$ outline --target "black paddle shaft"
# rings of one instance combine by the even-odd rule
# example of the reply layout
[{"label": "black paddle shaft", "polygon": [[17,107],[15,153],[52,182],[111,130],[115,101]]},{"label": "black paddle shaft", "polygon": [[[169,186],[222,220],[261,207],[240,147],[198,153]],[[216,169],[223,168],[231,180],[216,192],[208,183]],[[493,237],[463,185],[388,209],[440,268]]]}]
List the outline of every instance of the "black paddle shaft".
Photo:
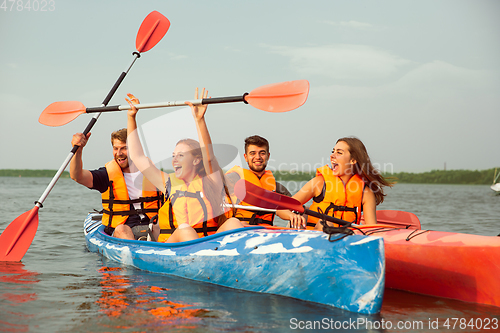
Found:
[{"label": "black paddle shaft", "polygon": [[206,98],[202,100],[202,104],[216,104],[227,103],[240,102],[245,102],[243,103],[248,104],[249,103],[245,100],[245,96],[249,94],[247,93],[246,93],[241,96],[220,97],[212,98]]},{"label": "black paddle shaft", "polygon": [[[122,72],[117,80],[102,103],[102,106],[107,106],[107,105],[115,93],[127,74],[130,69],[135,62],[140,56],[140,52],[133,52],[134,58],[131,64],[125,72]],[[86,136],[90,131],[93,127],[94,125],[97,121],[99,114],[91,119],[89,123],[85,129],[83,133]],[[74,145],[71,151],[72,154],[75,154],[79,147],[78,145]]]},{"label": "black paddle shaft", "polygon": [[331,216],[307,209],[304,209],[304,213],[330,222],[336,223],[343,226],[351,226],[351,223]]},{"label": "black paddle shaft", "polygon": [[[240,96],[221,97],[201,99],[201,104],[205,105],[212,104],[218,104],[240,102],[244,102],[245,104],[249,103],[245,100],[245,96],[249,94],[246,93]],[[90,107],[86,108],[85,113],[94,113],[111,112],[123,110],[123,105],[113,105],[109,106]],[[176,101],[169,105],[166,103],[163,105],[157,105],[153,107],[158,107],[177,106],[184,105],[184,102]]]}]

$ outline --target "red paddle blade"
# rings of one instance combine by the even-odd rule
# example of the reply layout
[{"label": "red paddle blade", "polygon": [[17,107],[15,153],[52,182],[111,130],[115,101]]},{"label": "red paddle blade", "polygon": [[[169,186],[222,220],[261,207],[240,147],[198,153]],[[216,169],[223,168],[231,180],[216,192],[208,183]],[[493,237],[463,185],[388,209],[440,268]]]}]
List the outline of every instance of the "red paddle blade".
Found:
[{"label": "red paddle blade", "polygon": [[157,11],[153,11],[145,18],[140,27],[136,39],[136,50],[140,53],[148,51],[152,48],[161,40],[168,30],[170,26],[170,21],[163,15]]},{"label": "red paddle blade", "polygon": [[0,236],[0,261],[20,261],[30,246],[36,233],[39,221],[38,212],[39,207],[35,206],[33,209],[24,213],[10,223]]},{"label": "red paddle blade", "polygon": [[75,101],[66,101],[64,102],[54,102],[44,109],[39,118],[39,123],[49,126],[59,126],[64,125],[70,122],[76,118],[81,114],[86,112],[86,108],[81,102]]},{"label": "red paddle blade", "polygon": [[299,212],[304,212],[304,208],[299,201],[293,198],[266,190],[243,179],[241,179],[234,185],[234,193],[237,197],[239,199],[251,205],[263,208],[272,209],[287,209]]},{"label": "red paddle blade", "polygon": [[304,104],[307,99],[309,90],[309,82],[306,80],[297,80],[295,81],[290,81],[262,86],[251,91],[245,98],[246,102],[258,109],[270,112],[284,112],[293,110]]}]

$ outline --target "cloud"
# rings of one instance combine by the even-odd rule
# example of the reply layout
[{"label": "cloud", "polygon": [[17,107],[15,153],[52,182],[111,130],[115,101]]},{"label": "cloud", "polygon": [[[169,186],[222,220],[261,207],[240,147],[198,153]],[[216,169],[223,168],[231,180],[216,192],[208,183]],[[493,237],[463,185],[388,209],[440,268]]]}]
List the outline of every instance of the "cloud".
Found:
[{"label": "cloud", "polygon": [[315,123],[315,133],[328,133],[333,130],[338,135],[356,135],[370,145],[369,152],[383,171],[423,171],[442,166],[445,160],[450,168],[483,168],[494,164],[494,156],[490,153],[495,149],[494,145],[497,125],[500,119],[497,108],[500,103],[498,73],[484,70],[474,70],[454,65],[450,63],[436,60],[417,66],[396,80],[382,84],[358,86],[332,83],[321,85],[313,85],[307,102],[318,106],[327,105],[322,111],[322,123]]},{"label": "cloud", "polygon": [[428,63],[422,64],[409,71],[397,80],[380,85],[374,86],[354,86],[338,84],[334,84],[315,87],[314,95],[319,98],[348,100],[373,99],[379,100],[387,98],[426,102],[432,100],[449,98],[462,99],[468,96],[477,96],[494,95],[494,89],[490,87],[498,87],[498,83],[495,75],[487,71],[462,68],[443,61],[434,61]]},{"label": "cloud", "polygon": [[188,58],[186,55],[178,54],[177,54],[173,52],[167,52],[167,54],[170,60],[180,60]]},{"label": "cloud", "polygon": [[225,46],[224,49],[225,50],[231,52],[240,53],[244,52],[241,49],[230,46]]},{"label": "cloud", "polygon": [[330,21],[324,21],[324,23],[330,25],[342,28],[360,30],[367,30],[371,29],[376,28],[375,26],[369,23],[362,22],[351,20],[349,21],[342,21],[338,22]]},{"label": "cloud", "polygon": [[331,44],[333,45],[296,47],[263,45],[272,52],[281,55],[290,59],[289,63],[292,70],[306,77],[315,76],[325,77],[340,82],[345,81],[351,83],[359,83],[390,78],[400,73],[402,69],[408,69],[417,64],[412,61],[405,59],[386,51],[369,46],[363,45],[339,44]]}]

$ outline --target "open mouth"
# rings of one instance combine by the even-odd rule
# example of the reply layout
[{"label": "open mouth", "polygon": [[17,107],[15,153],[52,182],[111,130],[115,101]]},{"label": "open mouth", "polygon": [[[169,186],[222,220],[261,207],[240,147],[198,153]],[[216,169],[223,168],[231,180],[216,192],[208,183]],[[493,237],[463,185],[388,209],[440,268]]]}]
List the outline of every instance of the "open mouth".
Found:
[{"label": "open mouth", "polygon": [[338,171],[339,166],[338,163],[333,163],[332,161],[332,170],[334,171]]},{"label": "open mouth", "polygon": [[254,159],[252,162],[254,166],[261,166],[265,165],[265,161],[262,159]]}]

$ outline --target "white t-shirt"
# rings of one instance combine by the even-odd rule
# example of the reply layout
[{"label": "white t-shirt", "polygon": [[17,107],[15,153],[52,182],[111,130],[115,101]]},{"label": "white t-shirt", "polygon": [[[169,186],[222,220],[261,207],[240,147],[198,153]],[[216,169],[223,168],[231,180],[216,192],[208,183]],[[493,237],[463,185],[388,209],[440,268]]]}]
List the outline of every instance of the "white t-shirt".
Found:
[{"label": "white t-shirt", "polygon": [[[134,200],[132,199],[137,199],[142,196],[142,183],[143,179],[142,175],[140,171],[136,171],[138,172],[130,173],[123,173],[125,181],[126,182],[129,199]],[[134,205],[135,209],[139,209],[141,208],[141,204],[139,203],[134,203]],[[140,214],[141,218],[142,218],[146,217],[142,214]]]}]

